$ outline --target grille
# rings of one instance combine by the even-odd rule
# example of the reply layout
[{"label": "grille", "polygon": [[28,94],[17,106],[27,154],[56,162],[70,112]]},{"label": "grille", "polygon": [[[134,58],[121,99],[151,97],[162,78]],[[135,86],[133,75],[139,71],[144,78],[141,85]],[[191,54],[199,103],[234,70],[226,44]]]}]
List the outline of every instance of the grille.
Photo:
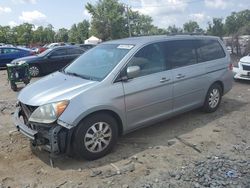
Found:
[{"label": "grille", "polygon": [[250,64],[249,66],[247,65],[242,65],[244,71],[245,70],[250,71]]},{"label": "grille", "polygon": [[29,118],[33,112],[37,109],[37,106],[32,106],[21,103],[20,104],[21,108],[23,113],[25,114],[22,114],[26,116],[24,117],[27,119],[29,119]]}]

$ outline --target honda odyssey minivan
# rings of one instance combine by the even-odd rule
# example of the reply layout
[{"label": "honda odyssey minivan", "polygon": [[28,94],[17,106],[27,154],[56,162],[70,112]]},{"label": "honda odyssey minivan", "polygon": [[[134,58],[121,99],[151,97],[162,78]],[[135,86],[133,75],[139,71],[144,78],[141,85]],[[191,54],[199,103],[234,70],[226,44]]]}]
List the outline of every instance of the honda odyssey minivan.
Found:
[{"label": "honda odyssey minivan", "polygon": [[40,146],[52,153],[70,153],[91,160],[99,158],[109,153],[116,143],[119,136],[140,128],[193,109],[201,108],[206,112],[214,112],[219,107],[222,96],[232,88],[233,75],[228,52],[219,38],[210,36],[180,35],[171,36],[152,36],[129,38],[105,42],[86,52],[68,66],[57,72],[51,74],[28,86],[21,91],[18,97],[17,108],[13,118],[17,129],[29,138],[35,146]]}]

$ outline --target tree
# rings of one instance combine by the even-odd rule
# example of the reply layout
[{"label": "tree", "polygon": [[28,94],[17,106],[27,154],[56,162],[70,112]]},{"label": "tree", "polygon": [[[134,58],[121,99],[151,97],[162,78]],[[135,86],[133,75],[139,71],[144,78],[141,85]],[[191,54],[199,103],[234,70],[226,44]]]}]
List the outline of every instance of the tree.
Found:
[{"label": "tree", "polygon": [[182,33],[184,31],[182,29],[177,27],[178,26],[173,25],[171,27],[170,25],[167,29],[167,33],[170,34]]},{"label": "tree", "polygon": [[72,42],[80,43],[84,43],[84,42],[89,36],[89,29],[90,25],[88,21],[86,20],[82,20],[84,21],[77,24],[77,25],[75,24],[74,23],[69,31],[69,41]]},{"label": "tree", "polygon": [[33,43],[41,43],[41,44],[45,42],[44,30],[43,26],[39,26],[33,33],[33,41],[32,39]]},{"label": "tree", "polygon": [[17,39],[17,43],[19,44],[23,44],[27,46],[31,43],[33,35],[33,31],[34,25],[32,24],[26,23],[24,23],[20,25],[13,28],[13,32],[18,36]]},{"label": "tree", "polygon": [[241,30],[243,30],[242,28],[250,23],[250,10],[247,10],[249,9],[238,12],[232,12],[230,16],[227,17],[225,23],[225,27],[227,34],[232,36],[232,40],[231,45],[232,43],[232,49],[236,48],[236,53],[239,54],[240,54],[241,50],[240,51],[239,36],[241,34]]},{"label": "tree", "polygon": [[15,43],[16,41],[14,39],[14,34],[12,29],[8,26],[0,26],[0,41],[4,43]]},{"label": "tree", "polygon": [[153,21],[151,17],[146,15],[141,14],[137,11],[132,11],[130,8],[129,12],[129,13],[130,14],[125,16],[129,16],[129,18],[131,33],[132,36],[139,36],[150,35],[157,34],[159,29],[152,24]]},{"label": "tree", "polygon": [[88,3],[85,7],[91,15],[92,17],[91,25],[92,27],[92,32],[96,34],[97,36],[103,40],[115,39],[127,36],[126,21],[124,16],[125,14],[125,9],[123,5],[116,0],[99,0],[96,5],[91,5],[93,4]]},{"label": "tree", "polygon": [[225,31],[223,21],[223,19],[221,18],[213,18],[212,23],[210,22],[208,22],[208,26],[207,33],[210,35],[219,36],[221,39],[223,35],[224,37]]},{"label": "tree", "polygon": [[59,29],[55,36],[56,40],[56,41],[61,42],[68,42],[69,37],[68,34],[68,30],[64,28],[60,28],[62,29]]},{"label": "tree", "polygon": [[89,31],[90,25],[88,21],[86,20],[81,21],[83,22],[78,23],[77,27],[78,37],[78,43],[84,43],[85,40],[89,38]]},{"label": "tree", "polygon": [[69,41],[72,42],[77,42],[78,40],[78,32],[76,24],[74,24],[70,27],[72,28],[69,30]]},{"label": "tree", "polygon": [[237,33],[238,29],[249,23],[250,23],[250,10],[247,10],[249,9],[238,12],[232,12],[231,15],[226,18],[225,25],[227,33],[228,35]]},{"label": "tree", "polygon": [[195,21],[190,21],[184,24],[183,25],[184,32],[189,32],[190,33],[197,32],[198,28],[199,30],[200,28],[197,22]]},{"label": "tree", "polygon": [[44,28],[45,42],[47,43],[51,43],[55,41],[55,30],[54,32],[53,27],[50,23],[48,26]]}]

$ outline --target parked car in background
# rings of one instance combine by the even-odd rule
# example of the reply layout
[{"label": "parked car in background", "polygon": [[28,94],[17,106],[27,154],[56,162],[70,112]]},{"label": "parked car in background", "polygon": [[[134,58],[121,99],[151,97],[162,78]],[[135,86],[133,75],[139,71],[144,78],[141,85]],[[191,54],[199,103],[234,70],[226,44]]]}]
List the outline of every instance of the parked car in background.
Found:
[{"label": "parked car in background", "polygon": [[1,48],[0,46],[0,67],[5,67],[7,63],[11,63],[11,61],[13,61],[15,59],[19,58],[33,55],[33,52],[31,50],[27,49],[11,47],[2,46]]},{"label": "parked car in background", "polygon": [[246,56],[241,58],[238,63],[238,67],[234,67],[233,70],[235,74],[234,78],[237,79],[250,80],[250,55],[248,55]]},{"label": "parked car in background", "polygon": [[58,43],[54,43],[46,44],[42,47],[38,48],[37,52],[38,54],[44,52],[45,50],[59,46],[65,46],[66,44],[62,42]]},{"label": "parked car in background", "polygon": [[202,108],[206,112],[213,112],[218,109],[223,95],[231,90],[233,81],[232,66],[230,62],[230,56],[219,37],[182,35],[184,36],[153,36],[129,38],[106,42],[99,45],[85,53],[68,66],[63,69],[44,78],[28,86],[21,91],[18,98],[17,108],[14,117],[16,127],[36,144],[53,153],[72,153],[78,156],[91,160],[99,158],[109,153],[116,143],[119,135],[125,134],[141,127],[149,125],[178,114],[198,108]]},{"label": "parked car in background", "polygon": [[58,70],[62,68],[68,64],[84,52],[84,50],[78,47],[68,46],[62,46],[60,47],[56,47],[49,49],[48,49],[42,53],[37,55],[24,58],[17,59],[12,62],[13,63],[19,62],[28,63],[31,76],[35,77],[38,76],[47,74]]},{"label": "parked car in background", "polygon": [[48,44],[43,45],[45,46],[38,47],[37,54],[39,54],[43,52],[48,49],[48,47],[47,49]]},{"label": "parked car in background", "polygon": [[95,44],[79,44],[78,46],[85,50],[86,51],[96,46]]}]

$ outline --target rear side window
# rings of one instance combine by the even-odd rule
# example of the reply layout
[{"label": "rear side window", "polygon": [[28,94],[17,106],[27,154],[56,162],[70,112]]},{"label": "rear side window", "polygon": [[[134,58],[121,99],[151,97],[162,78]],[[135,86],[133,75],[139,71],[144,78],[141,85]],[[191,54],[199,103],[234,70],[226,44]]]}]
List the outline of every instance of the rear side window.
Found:
[{"label": "rear side window", "polygon": [[207,40],[197,40],[195,41],[197,49],[197,58],[198,62],[202,62],[209,61],[225,57],[225,53],[222,47],[218,41],[216,40],[209,40],[205,39]]},{"label": "rear side window", "polygon": [[6,49],[2,49],[2,53],[4,54],[17,53],[21,51],[17,49],[8,48],[4,48]]},{"label": "rear side window", "polygon": [[80,49],[75,49],[71,48],[73,49],[68,49],[68,54],[71,55],[77,55],[75,54],[79,55],[77,54],[82,54],[84,51]]},{"label": "rear side window", "polygon": [[66,49],[57,49],[59,50],[55,50],[55,51],[51,53],[51,56],[62,56],[67,55]]},{"label": "rear side window", "polygon": [[172,65],[172,68],[176,68],[186,66],[191,65],[196,63],[196,55],[194,46],[192,40],[178,40],[174,41],[169,41],[165,43],[165,47],[164,49],[166,57],[166,61]]}]

